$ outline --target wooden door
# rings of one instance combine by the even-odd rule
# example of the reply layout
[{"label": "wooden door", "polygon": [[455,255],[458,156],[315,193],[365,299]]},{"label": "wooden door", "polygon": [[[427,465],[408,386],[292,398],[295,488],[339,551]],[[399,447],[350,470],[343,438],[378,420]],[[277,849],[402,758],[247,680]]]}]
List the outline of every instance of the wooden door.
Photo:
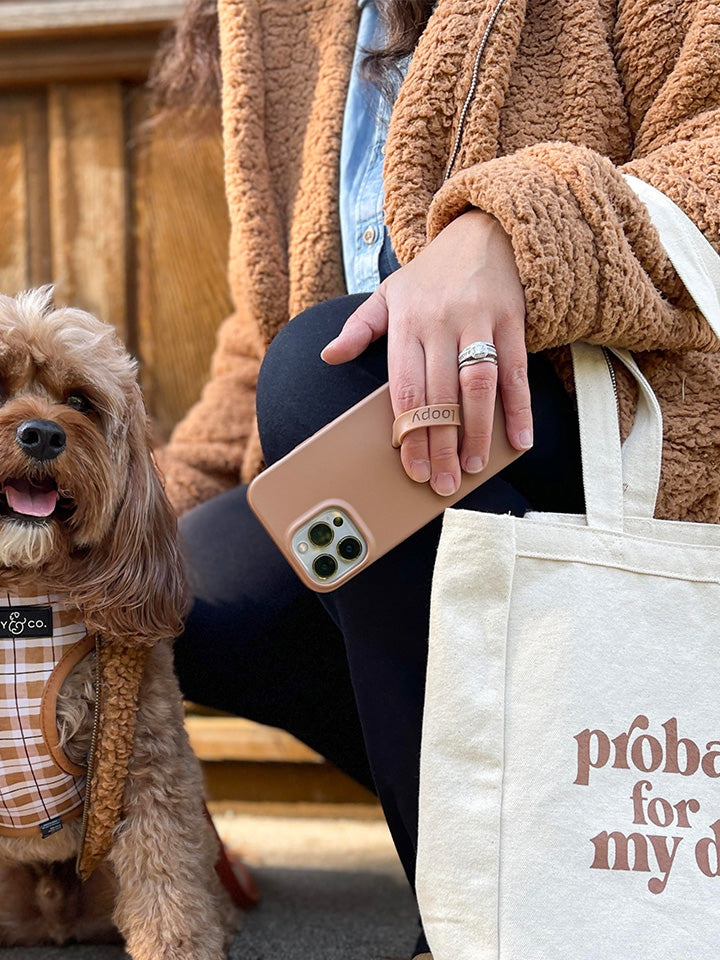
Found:
[{"label": "wooden door", "polygon": [[0,4],[0,225],[0,291],[10,294],[43,283],[55,283],[57,301],[82,307],[111,322],[140,361],[142,386],[161,441],[198,395],[205,378],[217,326],[231,309],[225,273],[229,227],[224,197],[219,123],[198,136],[181,126],[148,128],[148,97],[143,86],[161,31],[180,10],[181,3],[162,0],[12,0]]}]

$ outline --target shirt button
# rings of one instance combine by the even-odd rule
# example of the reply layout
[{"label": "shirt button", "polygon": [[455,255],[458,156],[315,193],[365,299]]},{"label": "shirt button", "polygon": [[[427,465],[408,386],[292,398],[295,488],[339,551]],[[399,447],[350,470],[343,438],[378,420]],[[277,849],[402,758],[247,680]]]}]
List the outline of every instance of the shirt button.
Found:
[{"label": "shirt button", "polygon": [[375,241],[377,234],[376,228],[372,226],[368,226],[363,233],[362,238],[365,244],[370,245]]}]

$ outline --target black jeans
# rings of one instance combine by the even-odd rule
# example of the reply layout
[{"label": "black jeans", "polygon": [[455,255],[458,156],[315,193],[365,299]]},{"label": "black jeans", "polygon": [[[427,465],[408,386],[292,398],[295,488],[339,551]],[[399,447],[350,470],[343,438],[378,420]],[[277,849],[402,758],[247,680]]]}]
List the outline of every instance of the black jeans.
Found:
[{"label": "black jeans", "polygon": [[[317,597],[301,584],[247,507],[244,488],[237,488],[193,510],[182,522],[195,599],[185,630],[176,647],[176,664],[184,694],[190,699],[289,730],[379,795],[407,877],[413,882],[417,833],[418,770],[426,662],[430,585],[441,524],[439,517],[335,592]],[[329,368],[318,356],[363,297],[353,296],[322,303],[295,318],[272,342],[261,370],[258,386],[258,419],[266,461],[270,464],[387,380],[385,341],[376,341],[356,362]],[[576,411],[546,358],[537,354],[529,362],[535,438],[534,448],[460,502],[464,508],[521,515],[529,509],[576,513],[584,511]]]}]

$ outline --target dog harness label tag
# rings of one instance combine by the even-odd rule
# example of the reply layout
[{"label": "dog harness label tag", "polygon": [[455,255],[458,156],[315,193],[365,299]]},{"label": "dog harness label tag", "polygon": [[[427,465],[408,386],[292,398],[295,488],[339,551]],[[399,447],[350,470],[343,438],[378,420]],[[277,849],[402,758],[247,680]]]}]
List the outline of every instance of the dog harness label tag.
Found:
[{"label": "dog harness label tag", "polygon": [[23,638],[23,637],[42,638],[53,636],[53,618],[51,606],[12,606],[0,607],[0,639]]},{"label": "dog harness label tag", "polygon": [[63,827],[61,816],[57,816],[40,824],[40,828],[42,837],[44,839],[64,828]]}]

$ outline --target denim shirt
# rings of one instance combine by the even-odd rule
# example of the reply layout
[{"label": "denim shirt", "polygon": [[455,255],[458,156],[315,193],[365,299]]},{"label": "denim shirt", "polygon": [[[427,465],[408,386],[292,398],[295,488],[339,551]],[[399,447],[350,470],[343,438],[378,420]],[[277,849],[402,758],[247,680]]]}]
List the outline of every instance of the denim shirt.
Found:
[{"label": "denim shirt", "polygon": [[[376,288],[382,279],[399,266],[392,249],[383,216],[384,191],[382,173],[387,128],[392,107],[373,84],[363,78],[360,69],[365,49],[377,46],[382,38],[382,30],[374,0],[359,0],[360,19],[355,52],[345,109],[341,143],[339,208],[345,280],[348,293],[370,292]],[[405,62],[399,66],[403,75],[408,66]]]}]

